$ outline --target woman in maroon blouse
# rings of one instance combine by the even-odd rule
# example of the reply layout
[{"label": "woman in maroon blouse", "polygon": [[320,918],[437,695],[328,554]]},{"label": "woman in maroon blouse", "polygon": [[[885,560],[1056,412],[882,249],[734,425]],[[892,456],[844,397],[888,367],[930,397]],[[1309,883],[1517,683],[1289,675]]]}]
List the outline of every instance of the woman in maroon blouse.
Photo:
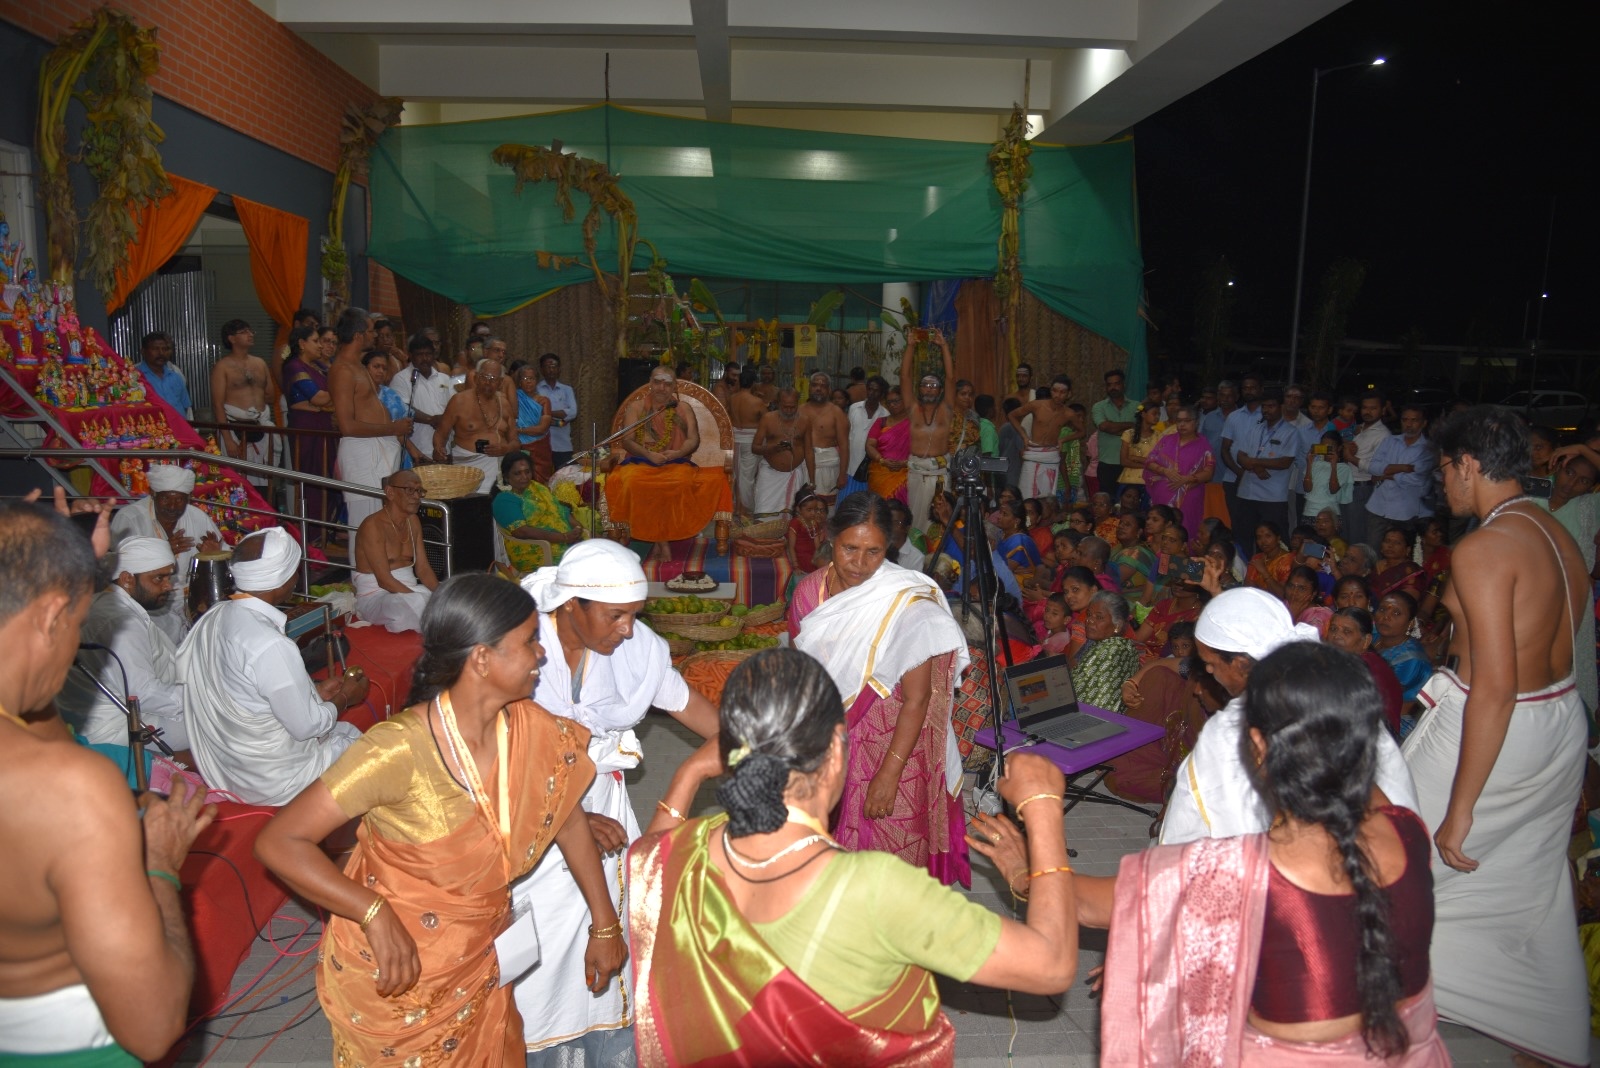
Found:
[{"label": "woman in maroon blouse", "polygon": [[[1110,1068],[1199,1062],[1218,1065],[1431,1068],[1451,1063],[1437,1031],[1429,967],[1433,906],[1429,835],[1417,815],[1391,804],[1373,784],[1382,701],[1365,665],[1353,655],[1324,644],[1297,641],[1270,654],[1252,668],[1244,695],[1246,728],[1240,750],[1273,823],[1264,834],[1155,847],[1125,858],[1114,880],[1075,876],[1080,923],[1111,928],[1104,977],[1101,1064]],[[1004,876],[1015,865],[1013,843],[1004,841],[992,850]],[[997,820],[974,821],[980,832],[1001,830]]]}]

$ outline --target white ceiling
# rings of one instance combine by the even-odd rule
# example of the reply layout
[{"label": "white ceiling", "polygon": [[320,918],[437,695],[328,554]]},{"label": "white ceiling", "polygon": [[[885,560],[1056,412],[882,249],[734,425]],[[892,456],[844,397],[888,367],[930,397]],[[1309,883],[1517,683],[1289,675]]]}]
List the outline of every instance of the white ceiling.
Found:
[{"label": "white ceiling", "polygon": [[990,117],[991,122],[951,122],[949,137],[985,137],[1026,93],[1030,112],[1042,116],[1042,140],[1080,144],[1107,139],[1321,18],[1345,0],[758,0],[276,0],[255,2],[377,90],[415,105],[412,116],[466,117],[459,105],[526,105],[531,110],[591,104],[606,98],[606,55],[610,55],[610,94],[616,103],[645,108],[672,108],[713,119],[893,132],[896,116],[924,115],[914,135],[935,136],[926,120],[931,114]]}]

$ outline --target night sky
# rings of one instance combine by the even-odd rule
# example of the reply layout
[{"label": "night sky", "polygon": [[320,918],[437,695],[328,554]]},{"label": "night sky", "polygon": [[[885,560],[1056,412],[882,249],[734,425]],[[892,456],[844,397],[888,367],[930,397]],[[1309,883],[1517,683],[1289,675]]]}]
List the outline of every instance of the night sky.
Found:
[{"label": "night sky", "polygon": [[1330,260],[1354,256],[1367,264],[1366,281],[1350,317],[1348,338],[1437,344],[1523,345],[1526,301],[1539,295],[1553,201],[1556,209],[1541,342],[1547,347],[1600,348],[1593,309],[1600,284],[1595,245],[1600,229],[1594,141],[1600,115],[1593,46],[1570,4],[1357,0],[1134,127],[1142,235],[1154,331],[1151,352],[1189,360],[1194,297],[1204,268],[1226,255],[1237,281],[1234,339],[1288,346],[1312,71],[1385,56],[1388,63],[1324,75],[1319,92],[1303,319]]}]

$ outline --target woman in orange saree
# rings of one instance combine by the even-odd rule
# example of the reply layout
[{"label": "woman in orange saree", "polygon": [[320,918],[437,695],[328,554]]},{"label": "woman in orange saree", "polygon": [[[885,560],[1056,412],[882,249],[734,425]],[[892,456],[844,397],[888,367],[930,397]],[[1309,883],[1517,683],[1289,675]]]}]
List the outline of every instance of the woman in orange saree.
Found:
[{"label": "woman in orange saree", "polygon": [[[677,771],[648,834],[629,853],[630,923],[636,954],[637,1056],[641,1066],[724,1065],[951,1065],[955,1032],[941,1011],[932,971],[983,984],[1048,994],[1066,988],[1075,973],[1077,928],[1070,920],[1073,878],[1067,866],[1059,796],[1064,783],[1054,766],[1030,754],[1011,758],[999,790],[1023,811],[1034,833],[1028,856],[1038,875],[1027,926],[1001,918],[890,854],[841,851],[822,823],[842,792],[847,743],[839,692],[820,663],[792,649],[759,652],[731,673],[720,711],[720,732]],[[701,783],[727,762],[732,772],[716,793],[727,814],[685,822],[679,807],[689,808]]]},{"label": "woman in orange saree", "polygon": [[[526,698],[541,658],[533,601],[521,588],[488,575],[464,575],[440,584],[422,620],[423,649],[407,710],[374,728],[268,824],[257,841],[257,856],[294,890],[331,913],[319,959],[318,994],[333,1031],[335,1064],[522,1065],[522,1026],[507,983],[531,965],[532,919],[510,913],[509,882],[534,867],[554,841],[593,910],[586,979],[592,986],[618,973],[627,953],[587,820],[578,803],[593,776],[585,728],[547,712]],[[344,823],[359,816],[358,845],[342,874],[318,844]]]}]

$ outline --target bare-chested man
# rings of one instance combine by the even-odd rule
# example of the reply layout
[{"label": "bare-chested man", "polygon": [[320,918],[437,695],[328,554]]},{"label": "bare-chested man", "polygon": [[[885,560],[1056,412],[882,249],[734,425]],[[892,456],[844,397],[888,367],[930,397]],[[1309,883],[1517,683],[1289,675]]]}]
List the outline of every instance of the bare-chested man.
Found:
[{"label": "bare-chested man", "polygon": [[731,361],[725,365],[723,373],[713,384],[710,390],[726,410],[729,406],[731,398],[740,388],[739,384],[740,372],[737,364]]},{"label": "bare-chested man", "polygon": [[[1069,405],[1072,395],[1071,378],[1060,373],[1052,379],[1049,399],[1031,401],[1011,411],[1007,417],[1012,426],[1025,437],[1020,487],[1024,498],[1054,497],[1060,485],[1061,471],[1060,435],[1070,416]],[[1032,416],[1031,429],[1025,429],[1023,419]]]},{"label": "bare-chested man", "polygon": [[406,469],[391,474],[384,482],[385,498],[383,507],[364,521],[358,535],[359,550],[355,562],[356,613],[363,619],[381,625],[393,633],[419,630],[422,614],[439,582],[422,547],[422,530],[417,514],[424,488],[415,470]]},{"label": "bare-chested man", "polygon": [[845,389],[850,403],[853,404],[865,400],[867,392],[867,377],[864,367],[857,366],[852,368],[849,374],[849,381]]},{"label": "bare-chested man", "polygon": [[811,440],[809,421],[801,416],[798,391],[784,388],[777,395],[777,409],[762,416],[751,448],[760,460],[755,486],[753,511],[759,515],[772,515],[789,509],[799,488],[806,483],[815,462]]},{"label": "bare-chested man", "polygon": [[775,406],[779,390],[776,384],[776,368],[770,364],[760,366],[759,373],[759,382],[752,388],[763,400],[768,411]]},{"label": "bare-chested man", "polygon": [[513,435],[516,410],[515,401],[507,401],[502,386],[504,380],[501,365],[486,357],[476,367],[471,388],[455,395],[447,406],[434,433],[433,453],[436,462],[470,465],[479,470],[483,477],[478,492],[490,493],[500,472],[500,457],[518,447]]},{"label": "bare-chested man", "polygon": [[735,450],[735,497],[741,511],[748,513],[753,509],[755,487],[760,458],[752,449],[757,427],[768,408],[766,400],[754,390],[758,372],[754,366],[747,364],[741,372],[739,381],[740,389],[731,396],[727,406],[733,431]]},{"label": "bare-chested man", "polygon": [[[75,743],[50,707],[78,650],[80,628],[94,592],[97,550],[67,518],[35,504],[0,503],[0,643],[8,654],[0,660],[0,791],[12,801],[0,808],[0,899],[0,1063],[131,1065],[160,1059],[185,1028],[194,964],[180,898],[179,874],[191,843],[216,814],[180,777],[166,800],[148,794],[135,801],[120,766]],[[102,524],[97,549],[105,551],[110,531]]]},{"label": "bare-chested man", "polygon": [[[243,319],[233,319],[222,325],[221,335],[224,351],[213,367],[211,381],[213,420],[220,422],[271,425],[273,421],[268,400],[269,371],[265,361],[250,352],[254,339],[253,329]],[[226,456],[258,463],[271,463],[274,452],[271,437],[263,432],[241,433],[221,431],[220,444]],[[266,485],[266,478],[251,475],[251,481],[257,485]]]},{"label": "bare-chested man", "polygon": [[[337,474],[341,480],[378,489],[383,479],[400,467],[401,439],[411,433],[413,422],[410,418],[392,420],[378,397],[373,379],[362,360],[372,337],[371,317],[363,308],[347,307],[334,327],[338,346],[328,377],[328,388],[333,402],[335,422],[341,435],[337,458]],[[381,497],[348,492],[344,493],[349,525],[358,529],[364,520],[383,506]],[[353,534],[349,549],[353,562],[357,535]]]},{"label": "bare-chested man", "polygon": [[802,409],[802,418],[808,423],[805,432],[810,443],[814,459],[808,465],[814,490],[831,508],[836,503],[838,493],[844,489],[852,461],[860,458],[850,456],[849,443],[850,426],[846,412],[831,402],[830,378],[826,373],[818,372],[810,377],[808,398]]},{"label": "bare-chested man", "polygon": [[899,386],[911,426],[911,444],[907,475],[907,503],[912,512],[914,526],[927,523],[931,502],[943,482],[954,410],[944,392],[944,383],[953,382],[953,357],[941,330],[935,328],[931,336],[942,352],[944,374],[942,379],[931,374],[915,378],[915,344],[908,344],[902,356]]},{"label": "bare-chested man", "polygon": [[1450,582],[1443,599],[1454,624],[1448,658],[1418,694],[1424,710],[1402,749],[1417,789],[1421,814],[1436,843],[1432,977],[1440,1014],[1557,1064],[1588,1064],[1590,1048],[1588,986],[1578,940],[1566,850],[1584,776],[1587,718],[1573,678],[1574,657],[1592,655],[1592,649],[1575,649],[1576,619],[1592,608],[1583,553],[1558,521],[1524,495],[1521,480],[1529,469],[1529,435],[1520,417],[1483,406],[1458,414],[1434,431],[1450,511],[1477,517],[1482,525],[1454,546]]}]

